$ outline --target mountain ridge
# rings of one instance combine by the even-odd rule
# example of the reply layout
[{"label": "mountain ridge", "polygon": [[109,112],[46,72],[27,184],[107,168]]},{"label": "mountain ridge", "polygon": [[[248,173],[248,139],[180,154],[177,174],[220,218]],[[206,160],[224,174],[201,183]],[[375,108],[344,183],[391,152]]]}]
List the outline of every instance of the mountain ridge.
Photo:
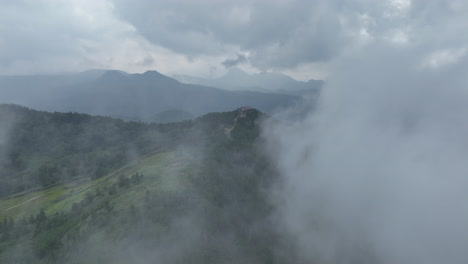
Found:
[{"label": "mountain ridge", "polygon": [[304,95],[310,93],[319,93],[325,81],[311,79],[306,82],[296,80],[289,76],[281,73],[267,72],[262,72],[254,74],[249,74],[238,68],[232,68],[223,76],[211,79],[205,78],[195,77],[187,75],[173,75],[173,77],[181,82],[201,85],[205,85],[213,87],[217,87],[229,90],[248,90],[266,92],[272,92],[296,95]]},{"label": "mountain ridge", "polygon": [[[185,84],[156,71],[150,71],[140,74],[128,74],[115,70],[104,71],[98,70],[77,74],[48,76],[44,78],[40,76],[0,76],[0,103],[11,103],[23,105],[38,109],[52,111],[68,111],[110,116],[132,120],[137,120],[150,122],[152,117],[158,113],[172,109],[178,109],[189,113],[195,117],[210,112],[226,111],[246,105],[250,105],[264,112],[271,114],[285,107],[293,105],[302,100],[299,96],[271,93],[266,93],[247,91],[228,91],[217,88],[191,84]],[[23,94],[32,95],[24,98]]]}]

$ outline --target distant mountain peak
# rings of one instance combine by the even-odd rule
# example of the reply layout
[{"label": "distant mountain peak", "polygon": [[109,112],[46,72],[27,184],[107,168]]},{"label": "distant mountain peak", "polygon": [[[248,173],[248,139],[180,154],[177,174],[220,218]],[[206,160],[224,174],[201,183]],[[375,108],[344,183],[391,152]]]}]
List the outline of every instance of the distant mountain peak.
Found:
[{"label": "distant mountain peak", "polygon": [[238,68],[233,68],[229,70],[226,74],[226,75],[237,76],[248,76],[249,74],[242,70]]},{"label": "distant mountain peak", "polygon": [[124,75],[121,71],[117,70],[106,70],[104,73],[104,75],[115,76],[124,76],[125,74]]},{"label": "distant mountain peak", "polygon": [[171,82],[178,82],[178,81],[159,72],[155,70],[148,70],[142,74],[138,74],[134,75],[137,76],[141,77],[146,80],[151,81],[159,80],[163,80]]},{"label": "distant mountain peak", "polygon": [[126,79],[126,74],[123,73],[123,72],[116,70],[106,70],[99,78],[99,80],[104,81],[120,81]]},{"label": "distant mountain peak", "polygon": [[159,76],[164,75],[155,70],[149,70],[145,72],[144,71],[143,75],[150,76]]}]

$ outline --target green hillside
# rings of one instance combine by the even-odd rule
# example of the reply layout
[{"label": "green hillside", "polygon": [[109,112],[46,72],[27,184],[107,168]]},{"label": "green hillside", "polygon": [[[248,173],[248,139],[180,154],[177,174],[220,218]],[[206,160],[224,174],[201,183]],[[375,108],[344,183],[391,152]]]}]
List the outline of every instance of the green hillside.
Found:
[{"label": "green hillside", "polygon": [[[71,113],[47,113],[9,105],[1,105],[2,128],[9,127],[8,133],[2,132],[9,139],[2,142],[2,184],[10,184],[3,191],[0,200],[0,263],[267,263],[278,262],[285,256],[276,254],[274,250],[279,242],[270,217],[272,212],[265,190],[277,176],[274,168],[267,160],[258,144],[259,130],[258,123],[264,116],[255,109],[243,108],[230,112],[208,114],[195,120],[168,124],[148,124],[122,121],[115,119]],[[106,160],[99,164],[96,160]]]}]

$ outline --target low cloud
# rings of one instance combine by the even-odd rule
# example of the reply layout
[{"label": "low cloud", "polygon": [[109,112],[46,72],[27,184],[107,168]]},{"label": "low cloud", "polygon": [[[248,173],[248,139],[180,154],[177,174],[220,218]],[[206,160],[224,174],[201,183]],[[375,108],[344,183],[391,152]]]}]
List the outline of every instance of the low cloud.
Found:
[{"label": "low cloud", "polygon": [[[432,29],[442,29],[436,39],[425,28],[417,35],[410,37],[412,44],[395,43],[384,39],[367,43],[335,59],[331,67],[333,74],[327,81],[316,110],[300,121],[282,125],[277,123],[266,127],[265,132],[270,144],[272,157],[281,169],[283,180],[275,190],[274,200],[278,206],[278,225],[284,227],[291,236],[291,244],[296,245],[298,256],[306,263],[464,263],[468,257],[463,245],[468,244],[468,207],[465,202],[468,196],[464,188],[468,183],[466,175],[468,154],[467,148],[468,79],[465,73],[468,61],[462,49],[453,48],[456,43],[463,47],[466,40],[464,36],[456,36],[460,32],[457,26],[466,14],[466,9],[456,10],[441,2],[426,4],[421,1],[413,1],[410,6],[421,9],[410,11],[433,19]],[[422,63],[435,56],[437,67],[420,67]]]},{"label": "low cloud", "polygon": [[236,59],[227,59],[222,62],[222,65],[226,68],[231,68],[236,66],[240,64],[246,63],[247,61],[246,55],[238,54]]}]

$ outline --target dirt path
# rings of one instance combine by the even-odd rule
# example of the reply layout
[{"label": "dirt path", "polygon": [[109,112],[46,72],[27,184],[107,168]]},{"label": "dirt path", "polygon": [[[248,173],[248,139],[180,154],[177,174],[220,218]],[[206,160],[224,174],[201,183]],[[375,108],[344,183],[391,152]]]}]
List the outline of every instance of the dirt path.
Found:
[{"label": "dirt path", "polygon": [[43,194],[44,195],[40,195],[32,198],[26,201],[20,203],[9,208],[2,211],[2,213],[8,211],[24,204],[30,202],[39,198],[45,195]]}]

